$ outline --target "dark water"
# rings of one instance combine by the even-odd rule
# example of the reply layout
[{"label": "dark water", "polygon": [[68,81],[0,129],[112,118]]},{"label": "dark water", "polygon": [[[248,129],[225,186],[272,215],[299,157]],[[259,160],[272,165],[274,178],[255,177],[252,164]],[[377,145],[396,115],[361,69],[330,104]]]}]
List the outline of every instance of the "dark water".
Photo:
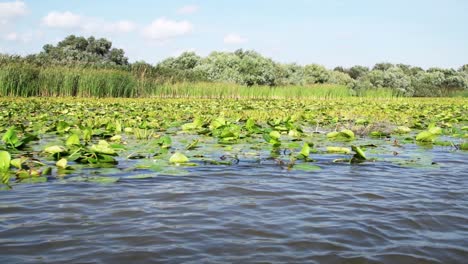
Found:
[{"label": "dark water", "polygon": [[323,170],[311,172],[289,171],[266,164],[242,162],[234,166],[206,166],[191,169],[189,175],[181,176],[162,175],[148,179],[124,179],[114,184],[48,182],[34,185],[24,184],[15,186],[13,190],[0,192],[0,263],[149,263],[154,262],[177,263],[442,263],[468,263],[468,168],[465,153],[433,150],[431,154],[440,167],[414,168],[381,162],[358,165],[331,164],[329,158],[316,162]]}]

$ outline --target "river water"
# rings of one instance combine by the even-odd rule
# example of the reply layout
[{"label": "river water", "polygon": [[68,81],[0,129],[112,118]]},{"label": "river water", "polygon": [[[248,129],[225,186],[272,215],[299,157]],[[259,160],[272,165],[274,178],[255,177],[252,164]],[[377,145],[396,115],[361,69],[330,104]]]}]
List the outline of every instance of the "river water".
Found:
[{"label": "river water", "polygon": [[270,263],[466,263],[468,256],[468,169],[466,161],[466,153],[439,148],[428,150],[437,166],[427,168],[402,166],[387,162],[373,162],[355,165],[330,163],[330,158],[318,159],[317,163],[323,170],[307,172],[286,170],[268,163],[241,162],[232,166],[202,166],[191,168],[187,176],[174,176],[161,174],[156,177],[144,179],[123,178],[115,184],[51,181],[45,183],[16,185],[12,190],[0,192],[0,263]]}]

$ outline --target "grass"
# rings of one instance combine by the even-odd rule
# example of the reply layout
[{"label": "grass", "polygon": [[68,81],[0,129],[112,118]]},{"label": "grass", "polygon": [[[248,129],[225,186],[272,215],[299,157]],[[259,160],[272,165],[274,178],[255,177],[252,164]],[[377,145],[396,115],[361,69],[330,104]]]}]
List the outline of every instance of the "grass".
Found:
[{"label": "grass", "polygon": [[[324,84],[307,86],[254,86],[250,87],[229,83],[208,83],[204,82],[194,83],[165,83],[154,77],[147,77],[143,74],[138,74],[123,70],[113,69],[74,68],[66,67],[41,67],[19,63],[1,64],[0,71],[0,96],[23,97],[95,97],[99,98],[108,97],[122,97],[135,98],[139,97],[174,98],[344,98],[356,96],[354,91],[343,85]],[[391,92],[382,89],[378,91],[367,91],[356,95],[364,97],[382,97],[387,98],[396,96]]]},{"label": "grass", "polygon": [[[0,96],[23,97],[75,97],[116,98],[120,97],[131,98],[147,98],[151,97],[160,98],[238,98],[254,99],[267,98],[271,99],[280,98],[347,98],[352,97],[375,98],[393,98],[401,96],[389,88],[385,88],[355,91],[344,85],[326,84],[320,84],[304,86],[255,86],[249,87],[231,83],[193,82],[169,83],[161,81],[165,78],[145,74],[137,71],[128,71],[119,69],[66,67],[61,66],[41,67],[23,63],[0,64]],[[467,97],[466,91],[455,94],[446,94],[446,96]]]}]

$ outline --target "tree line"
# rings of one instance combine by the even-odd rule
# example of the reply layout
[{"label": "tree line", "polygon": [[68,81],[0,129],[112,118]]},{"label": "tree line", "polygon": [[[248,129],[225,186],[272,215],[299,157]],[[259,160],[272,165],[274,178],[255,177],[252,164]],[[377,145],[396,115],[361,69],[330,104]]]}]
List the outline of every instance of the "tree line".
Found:
[{"label": "tree line", "polygon": [[455,93],[466,95],[468,88],[468,63],[457,69],[431,68],[425,70],[420,67],[403,64],[379,63],[372,68],[364,66],[354,66],[349,68],[339,67],[330,70],[319,64],[300,65],[294,63],[288,64],[276,62],[254,51],[240,49],[233,52],[213,52],[206,57],[202,57],[193,52],[185,52],[178,56],[168,58],[154,65],[141,61],[130,63],[123,49],[112,48],[112,42],[104,38],[86,37],[71,35],[54,45],[50,44],[44,45],[41,53],[24,56],[0,54],[0,66],[18,64],[41,68],[50,67],[84,68],[89,69],[110,69],[124,71],[140,78],[151,78],[156,81],[162,83],[195,82],[211,82],[232,83],[248,86],[262,85],[269,86],[305,86],[317,84],[332,84],[345,85],[351,89],[357,94],[362,91],[374,89],[390,89],[396,93],[405,96],[445,96]]}]

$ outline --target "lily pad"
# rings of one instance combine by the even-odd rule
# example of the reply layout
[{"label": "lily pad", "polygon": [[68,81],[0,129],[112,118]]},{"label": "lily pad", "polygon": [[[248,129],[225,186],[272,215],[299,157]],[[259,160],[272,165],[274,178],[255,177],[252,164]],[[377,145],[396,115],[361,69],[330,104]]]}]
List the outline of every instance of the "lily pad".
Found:
[{"label": "lily pad", "polygon": [[189,159],[183,154],[179,152],[176,152],[170,157],[169,162],[172,163],[185,163],[189,162]]}]

